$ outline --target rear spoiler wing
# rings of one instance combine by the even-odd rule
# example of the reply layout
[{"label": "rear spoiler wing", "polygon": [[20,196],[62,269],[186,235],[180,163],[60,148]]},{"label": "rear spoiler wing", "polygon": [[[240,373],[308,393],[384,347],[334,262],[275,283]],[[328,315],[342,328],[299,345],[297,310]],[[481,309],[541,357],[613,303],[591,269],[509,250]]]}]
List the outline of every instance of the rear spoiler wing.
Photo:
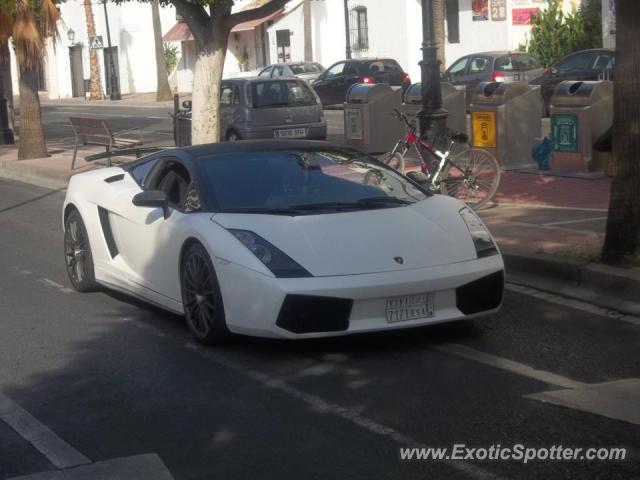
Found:
[{"label": "rear spoiler wing", "polygon": [[141,156],[169,149],[175,148],[176,147],[162,146],[157,146],[155,147],[149,146],[147,147],[138,147],[134,148],[113,150],[96,154],[93,154],[85,157],[85,162],[91,162],[104,159],[107,159],[110,167],[112,157],[129,156],[134,156],[139,159]]}]

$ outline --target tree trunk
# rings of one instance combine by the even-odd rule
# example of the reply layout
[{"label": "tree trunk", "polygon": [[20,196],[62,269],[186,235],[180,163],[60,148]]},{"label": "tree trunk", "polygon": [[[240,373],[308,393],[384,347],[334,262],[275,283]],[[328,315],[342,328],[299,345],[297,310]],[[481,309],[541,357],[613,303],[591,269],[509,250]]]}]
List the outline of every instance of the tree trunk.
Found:
[{"label": "tree trunk", "polygon": [[434,8],[434,26],[437,48],[437,54],[440,71],[443,73],[446,67],[445,58],[445,15],[445,0],[433,0]]},{"label": "tree trunk", "polygon": [[611,188],[611,194],[605,240],[602,255],[604,263],[619,264],[631,257],[640,255],[640,31],[637,27],[640,23],[640,3],[636,0],[617,0],[616,53],[613,138],[613,158],[617,165]]},{"label": "tree trunk", "polygon": [[2,90],[7,99],[8,119],[8,124],[10,129],[15,131],[15,117],[13,97],[13,90],[11,68],[9,46],[8,42],[0,42],[0,77],[3,84]]},{"label": "tree trunk", "polygon": [[44,133],[42,125],[40,103],[38,93],[37,68],[33,67],[28,68],[20,66],[19,88],[20,102],[20,124],[19,137],[18,160],[23,160],[37,158],[43,158],[47,156]]},{"label": "tree trunk", "polygon": [[196,57],[192,98],[192,144],[217,143],[220,139],[221,134],[226,137],[226,132],[220,132],[219,112],[220,100],[220,87],[226,53],[229,30],[227,27],[226,31],[218,31],[211,33],[207,40],[203,42],[196,41]]},{"label": "tree trunk", "polygon": [[[98,58],[96,50],[90,48],[89,52],[90,64],[90,100],[94,100],[103,99]],[[84,5],[87,30],[87,36],[92,37],[96,35],[95,28],[95,23],[92,8],[92,0],[84,0]]]},{"label": "tree trunk", "polygon": [[303,7],[304,36],[304,60],[309,62],[313,60],[312,28],[312,23],[311,0],[304,0]]},{"label": "tree trunk", "polygon": [[168,79],[169,72],[167,70],[165,61],[160,18],[159,4],[158,0],[153,0],[151,3],[152,18],[154,35],[157,83],[157,87],[156,102],[172,100],[172,95]]}]

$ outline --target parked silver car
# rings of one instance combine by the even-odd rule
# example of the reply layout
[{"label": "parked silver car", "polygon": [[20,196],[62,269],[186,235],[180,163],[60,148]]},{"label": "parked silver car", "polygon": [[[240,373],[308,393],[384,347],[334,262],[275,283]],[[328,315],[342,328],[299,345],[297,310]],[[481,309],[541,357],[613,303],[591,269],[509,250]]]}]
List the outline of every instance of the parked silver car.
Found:
[{"label": "parked silver car", "polygon": [[296,63],[284,63],[271,65],[263,69],[259,74],[260,77],[275,78],[284,76],[285,77],[295,77],[303,79],[310,82],[319,77],[325,70],[323,66],[316,62],[300,62]]},{"label": "parked silver car", "polygon": [[318,96],[304,80],[293,78],[272,78],[256,77],[224,80],[221,85],[220,111],[221,119],[221,138],[230,141],[249,139],[297,138],[325,140],[327,136],[327,125]]}]

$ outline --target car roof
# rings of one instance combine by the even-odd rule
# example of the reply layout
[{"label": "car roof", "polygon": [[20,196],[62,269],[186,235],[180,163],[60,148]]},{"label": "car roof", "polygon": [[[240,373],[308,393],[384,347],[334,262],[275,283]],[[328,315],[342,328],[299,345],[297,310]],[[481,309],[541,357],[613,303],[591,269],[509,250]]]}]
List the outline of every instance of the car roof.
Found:
[{"label": "car roof", "polygon": [[230,78],[222,80],[222,82],[246,83],[263,82],[267,81],[271,82],[276,81],[284,81],[301,80],[294,76],[270,77],[251,76],[253,77],[246,77]]},{"label": "car roof", "polygon": [[[337,145],[331,142],[323,141],[299,140],[246,140],[239,142],[226,142],[206,144],[174,149],[184,152],[196,160],[213,155],[231,153],[253,152],[283,150],[307,150],[332,148],[330,149],[352,150],[351,148]],[[166,150],[164,155],[172,151]]]}]

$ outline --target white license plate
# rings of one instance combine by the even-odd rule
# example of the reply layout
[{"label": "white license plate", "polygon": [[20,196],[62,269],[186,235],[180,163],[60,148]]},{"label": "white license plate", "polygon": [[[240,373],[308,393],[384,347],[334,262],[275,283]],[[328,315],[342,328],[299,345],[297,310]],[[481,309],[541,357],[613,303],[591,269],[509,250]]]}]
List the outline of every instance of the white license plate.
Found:
[{"label": "white license plate", "polygon": [[386,299],[386,317],[388,323],[393,323],[407,321],[416,319],[434,317],[434,295],[430,293],[419,294],[405,296],[391,297]]},{"label": "white license plate", "polygon": [[305,138],[307,135],[307,129],[303,128],[297,128],[293,129],[276,130],[274,133],[275,138]]}]

